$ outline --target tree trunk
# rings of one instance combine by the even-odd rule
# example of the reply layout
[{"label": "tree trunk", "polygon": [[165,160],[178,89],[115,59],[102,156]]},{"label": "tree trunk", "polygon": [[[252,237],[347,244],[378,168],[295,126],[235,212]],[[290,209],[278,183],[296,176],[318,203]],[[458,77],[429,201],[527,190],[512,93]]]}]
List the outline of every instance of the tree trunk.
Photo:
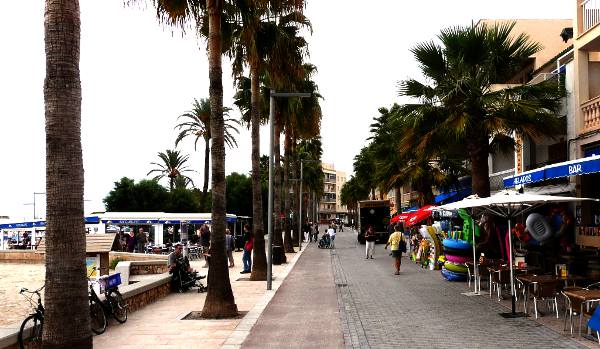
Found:
[{"label": "tree trunk", "polygon": [[274,135],[274,171],[275,169],[274,178],[273,209],[273,244],[279,246],[283,246],[282,231],[280,213],[281,215],[281,171],[280,148],[280,138],[281,128],[276,117]]},{"label": "tree trunk", "polygon": [[256,66],[251,66],[251,111],[252,163],[252,170],[251,175],[252,181],[253,215],[253,222],[254,244],[252,269],[250,277],[252,281],[265,281],[267,278],[267,265],[265,247],[263,219],[262,192],[260,174],[260,98],[259,73]]},{"label": "tree trunk", "polygon": [[200,211],[204,213],[207,209],[207,201],[208,183],[209,179],[210,157],[210,139],[204,136],[205,144],[205,150],[204,173],[204,178],[203,185],[202,196],[200,204]]},{"label": "tree trunk", "polygon": [[209,65],[209,94],[211,110],[211,123],[210,127],[212,138],[212,220],[211,243],[211,257],[208,275],[208,290],[202,312],[202,317],[215,319],[222,318],[229,318],[237,316],[238,312],[230,282],[225,242],[226,216],[225,157],[224,134],[223,105],[222,69],[221,54],[222,41],[221,32],[221,17],[223,10],[223,0],[207,0],[207,7],[209,23],[208,51]]},{"label": "tree trunk", "polygon": [[285,151],[284,160],[283,188],[284,206],[284,248],[286,253],[295,253],[290,227],[290,221],[289,215],[291,207],[291,196],[289,192],[290,185],[289,180],[290,167],[291,155],[290,136],[290,132],[286,126],[284,133],[284,147]]},{"label": "tree trunk", "polygon": [[488,160],[490,150],[488,138],[486,137],[476,136],[478,137],[468,137],[467,148],[471,164],[472,190],[473,194],[476,194],[480,197],[490,197],[489,169]]},{"label": "tree trunk", "polygon": [[80,15],[79,2],[75,0],[46,0],[44,25],[46,60],[46,76],[44,87],[46,142],[46,165],[47,223],[46,227],[45,292],[44,296],[45,316],[42,347],[47,348],[93,348],[92,335],[90,330],[89,307],[85,260],[85,235],[83,198],[84,190],[84,174],[81,141],[81,87],[79,66],[80,50]]}]

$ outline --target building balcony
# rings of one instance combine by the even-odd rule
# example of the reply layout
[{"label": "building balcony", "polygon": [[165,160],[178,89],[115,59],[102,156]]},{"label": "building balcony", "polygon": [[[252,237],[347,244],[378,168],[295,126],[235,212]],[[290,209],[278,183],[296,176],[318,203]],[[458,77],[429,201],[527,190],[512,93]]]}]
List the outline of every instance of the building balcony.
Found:
[{"label": "building balcony", "polygon": [[600,22],[600,0],[585,0],[580,3],[581,19],[581,34],[589,30],[595,26]]},{"label": "building balcony", "polygon": [[597,50],[600,46],[600,0],[584,0],[579,3],[577,14],[577,25],[576,48],[588,50]]},{"label": "building balcony", "polygon": [[581,107],[583,118],[583,124],[581,133],[583,134],[600,129],[600,96],[597,96],[582,104]]}]

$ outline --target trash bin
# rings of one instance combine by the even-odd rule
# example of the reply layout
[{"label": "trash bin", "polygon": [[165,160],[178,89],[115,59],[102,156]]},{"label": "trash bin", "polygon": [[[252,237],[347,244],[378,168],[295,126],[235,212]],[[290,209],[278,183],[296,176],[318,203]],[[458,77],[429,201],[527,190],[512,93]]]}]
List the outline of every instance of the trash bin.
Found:
[{"label": "trash bin", "polygon": [[279,265],[285,263],[286,263],[286,256],[283,247],[278,245],[273,245],[273,250],[272,254],[273,262],[274,265]]}]

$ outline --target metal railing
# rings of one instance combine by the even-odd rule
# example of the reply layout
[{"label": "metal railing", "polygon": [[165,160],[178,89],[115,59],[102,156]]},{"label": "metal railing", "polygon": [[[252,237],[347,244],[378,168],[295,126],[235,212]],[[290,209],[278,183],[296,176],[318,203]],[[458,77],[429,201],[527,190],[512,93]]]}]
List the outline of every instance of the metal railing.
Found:
[{"label": "metal railing", "polygon": [[504,187],[503,178],[506,177],[510,176],[514,174],[514,169],[509,169],[507,170],[489,174],[490,188],[491,191],[496,191],[504,189]]},{"label": "metal railing", "polygon": [[600,0],[586,0],[581,3],[582,10],[583,28],[583,32],[587,31],[599,23],[600,23]]}]

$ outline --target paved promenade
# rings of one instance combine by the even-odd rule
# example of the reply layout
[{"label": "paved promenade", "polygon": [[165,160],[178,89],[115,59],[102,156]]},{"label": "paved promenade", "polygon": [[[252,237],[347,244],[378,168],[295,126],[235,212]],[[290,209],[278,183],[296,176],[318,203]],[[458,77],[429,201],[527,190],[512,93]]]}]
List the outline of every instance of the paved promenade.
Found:
[{"label": "paved promenade", "polygon": [[314,243],[308,245],[302,256],[275,296],[265,310],[241,347],[244,348],[344,348],[344,343],[336,294],[336,288],[334,283],[329,250],[318,249]]},{"label": "paved promenade", "polygon": [[364,259],[364,245],[357,244],[354,231],[344,231],[336,236],[336,249],[328,250],[318,249],[314,243],[303,249],[302,254],[288,254],[289,264],[274,267],[275,280],[272,291],[266,291],[264,282],[240,281],[239,266],[231,271],[232,285],[239,310],[248,312],[242,319],[222,320],[181,320],[188,312],[202,309],[205,295],[195,293],[173,294],[132,314],[125,325],[112,324],[104,335],[94,337],[95,348],[364,348],[574,348],[597,347],[592,341],[577,342],[561,331],[554,330],[531,319],[503,319],[498,313],[507,311],[506,307],[486,296],[472,297],[460,295],[467,290],[465,283],[451,283],[443,280],[439,272],[421,269],[404,257],[401,275],[395,276],[391,258],[381,245],[376,245],[375,260]]},{"label": "paved promenade", "polygon": [[383,249],[383,245],[376,245],[373,261],[364,258],[364,245],[358,245],[354,235],[341,233],[336,236],[336,249],[331,251],[331,257],[340,306],[346,348],[547,348],[583,348],[585,347],[562,334],[529,319],[505,319],[497,314],[508,310],[487,296],[471,297],[460,295],[467,290],[464,283],[453,283],[444,281],[439,272],[421,269],[404,256],[400,276],[395,276],[389,251]]}]

